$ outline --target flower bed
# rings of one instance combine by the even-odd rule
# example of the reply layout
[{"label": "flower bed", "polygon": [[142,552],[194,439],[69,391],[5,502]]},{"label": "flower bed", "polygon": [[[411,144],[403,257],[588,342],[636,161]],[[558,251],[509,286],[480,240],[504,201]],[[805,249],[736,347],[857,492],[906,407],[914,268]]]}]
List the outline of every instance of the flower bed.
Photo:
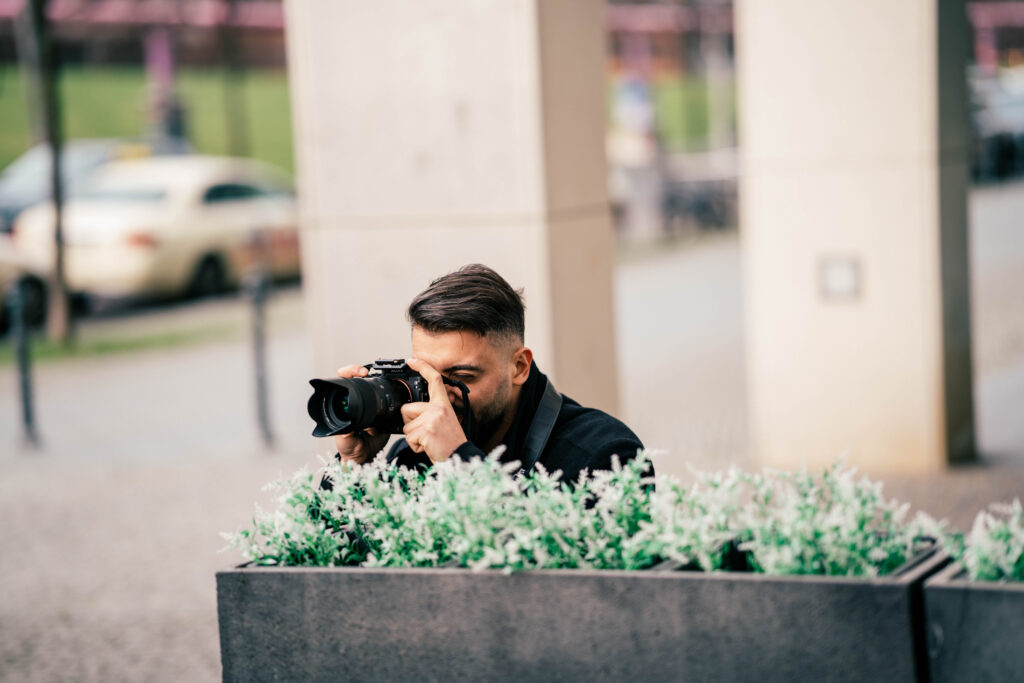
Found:
[{"label": "flower bed", "polygon": [[[271,513],[257,512],[252,528],[224,536],[256,565],[400,567],[460,566],[475,569],[642,569],[668,560],[708,571],[719,570],[735,546],[745,553],[751,570],[771,574],[820,574],[836,576],[883,576],[901,565],[922,548],[917,525],[905,522],[907,506],[884,499],[880,486],[838,463],[816,478],[805,471],[745,474],[733,469],[723,474],[700,474],[689,488],[670,477],[648,478],[648,459],[644,455],[620,467],[594,473],[567,487],[542,469],[518,478],[515,466],[501,465],[496,457],[468,462],[450,461],[426,474],[389,468],[381,459],[364,466],[329,465],[322,475],[304,472],[274,486],[281,491],[278,509]],[[319,487],[321,475],[330,480],[330,488]]]},{"label": "flower bed", "polygon": [[914,638],[921,630],[913,615],[922,580],[942,564],[933,554],[884,578],[772,576],[747,572],[641,571],[562,569],[508,573],[498,570],[378,568],[244,567],[218,572],[217,585],[223,680],[513,680],[664,681],[693,680],[829,681],[918,680],[923,650]]},{"label": "flower bed", "polygon": [[688,488],[669,478],[647,479],[645,458],[607,472],[599,472],[568,487],[541,471],[519,479],[494,459],[436,467],[430,475],[388,470],[381,462],[362,467],[329,467],[330,491],[318,488],[319,475],[303,473],[282,484],[279,509],[256,515],[253,527],[229,537],[253,563],[217,574],[224,680],[274,679],[333,680],[342,675],[355,680],[488,679],[684,680],[913,680],[925,677],[920,585],[945,562],[904,519],[906,508],[882,497],[880,487],[839,464],[816,478],[805,472],[701,475]]},{"label": "flower bed", "polygon": [[992,512],[981,511],[967,537],[943,533],[944,545],[955,560],[949,567],[927,581],[925,589],[930,665],[933,681],[1005,681],[1019,678],[1024,667],[1024,528],[1024,509],[1017,499],[1011,505],[992,505]]}]

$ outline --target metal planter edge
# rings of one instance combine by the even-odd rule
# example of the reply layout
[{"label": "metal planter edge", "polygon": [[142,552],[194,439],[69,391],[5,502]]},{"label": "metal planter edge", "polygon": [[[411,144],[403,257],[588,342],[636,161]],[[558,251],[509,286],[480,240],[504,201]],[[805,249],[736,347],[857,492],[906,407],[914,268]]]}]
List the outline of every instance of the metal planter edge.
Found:
[{"label": "metal planter edge", "polygon": [[968,580],[959,564],[951,564],[924,583],[927,640],[931,680],[938,682],[953,681],[1001,681],[1018,680],[1024,670],[1024,583],[977,582]]},{"label": "metal planter edge", "polygon": [[924,580],[949,560],[931,550],[895,574],[875,579],[677,571],[539,570],[507,574],[498,570],[240,567],[219,571],[216,576],[223,676],[224,681],[305,680],[624,680],[727,680],[794,681],[926,680],[927,658],[924,647],[921,591]]}]

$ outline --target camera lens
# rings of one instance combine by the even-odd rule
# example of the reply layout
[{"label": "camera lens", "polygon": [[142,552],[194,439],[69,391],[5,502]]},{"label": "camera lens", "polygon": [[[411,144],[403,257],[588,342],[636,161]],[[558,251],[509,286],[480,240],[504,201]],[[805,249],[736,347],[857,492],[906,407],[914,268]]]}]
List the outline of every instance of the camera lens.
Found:
[{"label": "camera lens", "polygon": [[400,407],[411,400],[409,388],[403,381],[380,377],[364,378],[347,378],[327,380],[311,380],[314,391],[308,402],[308,413],[316,423],[315,436],[326,436],[351,433],[373,427],[385,432],[400,433],[402,429]]},{"label": "camera lens", "polygon": [[337,387],[334,391],[329,393],[325,398],[325,413],[328,413],[331,419],[330,421],[336,423],[343,423],[351,421],[349,406],[349,393],[347,388],[343,387]]}]

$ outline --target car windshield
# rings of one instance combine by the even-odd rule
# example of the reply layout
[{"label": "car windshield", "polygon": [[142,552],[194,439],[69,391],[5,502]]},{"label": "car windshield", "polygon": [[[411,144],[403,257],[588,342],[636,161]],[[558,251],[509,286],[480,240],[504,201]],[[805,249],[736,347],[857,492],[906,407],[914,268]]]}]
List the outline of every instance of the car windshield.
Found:
[{"label": "car windshield", "polygon": [[135,203],[153,203],[162,201],[167,198],[167,193],[164,189],[143,187],[137,188],[114,188],[92,188],[77,195],[77,199],[92,201],[126,202]]},{"label": "car windshield", "polygon": [[75,196],[75,200],[84,201],[121,202],[128,203],[152,203],[161,202],[169,197],[172,185],[144,165],[140,166],[135,162],[113,162],[89,177]]},{"label": "car windshield", "polygon": [[[38,145],[22,155],[4,170],[0,180],[4,193],[13,196],[43,196],[49,193],[49,177],[51,165],[50,149],[45,145]],[[103,163],[109,156],[111,147],[109,143],[96,142],[94,143],[69,143],[63,150],[61,161],[62,175],[66,185],[65,192],[70,195],[75,192],[78,184],[89,172]]]}]

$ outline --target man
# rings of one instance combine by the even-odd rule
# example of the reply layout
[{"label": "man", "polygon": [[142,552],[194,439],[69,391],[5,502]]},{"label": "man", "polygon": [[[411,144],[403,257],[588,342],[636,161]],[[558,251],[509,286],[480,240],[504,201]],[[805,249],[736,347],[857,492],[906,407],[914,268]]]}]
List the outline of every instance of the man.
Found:
[{"label": "man", "polygon": [[[561,471],[563,480],[574,482],[582,470],[610,469],[613,455],[625,461],[634,457],[643,446],[635,434],[620,421],[596,409],[586,408],[558,393],[533,361],[533,352],[524,345],[524,307],[521,291],[514,290],[497,272],[476,263],[439,278],[411,302],[407,313],[412,326],[412,355],[407,364],[422,375],[428,384],[430,400],[403,405],[404,436],[389,450],[388,461],[402,466],[423,467],[455,457],[463,458],[482,457],[503,444],[502,462],[518,461],[525,472],[539,463],[550,472]],[[382,449],[389,437],[371,430],[335,437],[340,461],[366,462]],[[459,391],[442,382],[442,375],[467,385],[472,419],[471,434],[466,434],[460,421],[465,408]],[[344,378],[367,376],[367,368],[352,364],[337,371]]]}]

